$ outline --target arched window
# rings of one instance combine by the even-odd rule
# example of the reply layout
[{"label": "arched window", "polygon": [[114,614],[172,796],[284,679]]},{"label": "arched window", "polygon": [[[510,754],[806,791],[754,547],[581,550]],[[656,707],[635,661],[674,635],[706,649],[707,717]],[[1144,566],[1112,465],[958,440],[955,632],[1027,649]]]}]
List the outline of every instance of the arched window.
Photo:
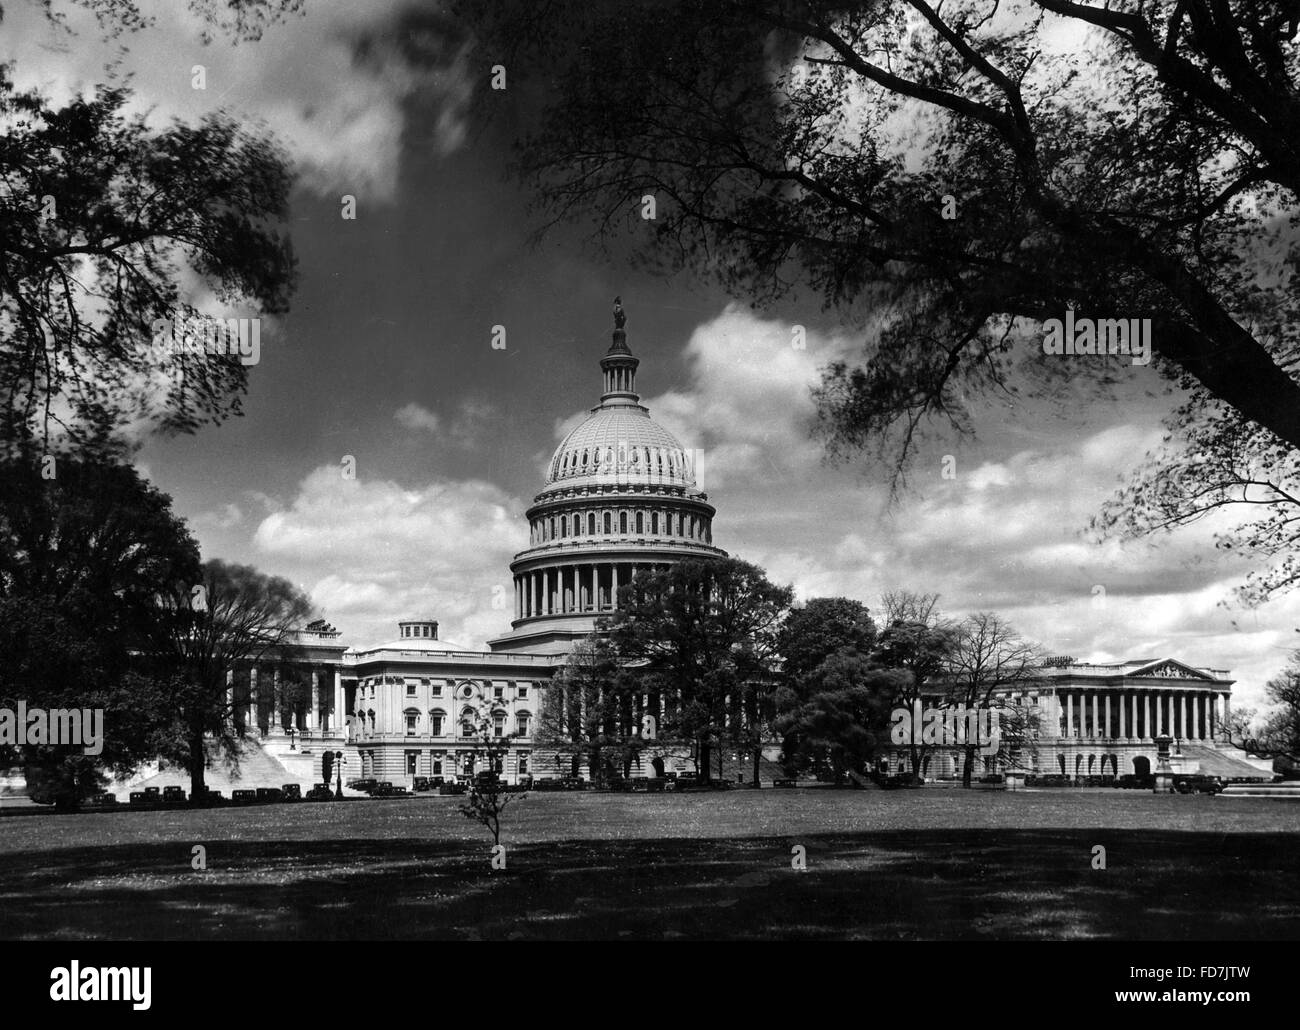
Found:
[{"label": "arched window", "polygon": [[524,711],[517,713],[516,717],[517,733],[521,736],[527,736],[530,731],[530,723],[531,717],[530,713]]},{"label": "arched window", "polygon": [[440,709],[435,709],[430,711],[430,734],[433,736],[442,736],[444,732],[444,726],[446,718],[446,713]]},{"label": "arched window", "polygon": [[506,714],[504,711],[496,711],[492,712],[493,730],[494,737],[503,737],[505,732]]},{"label": "arched window", "polygon": [[560,516],[559,533],[560,537],[563,537],[567,535],[567,516]]},{"label": "arched window", "polygon": [[594,513],[589,513],[588,518],[588,535],[596,535],[596,517]]},{"label": "arched window", "polygon": [[659,531],[659,516],[657,512],[651,514],[651,531],[652,535],[658,535]]},{"label": "arched window", "polygon": [[461,728],[460,732],[462,737],[474,737],[474,731],[473,711],[467,708],[462,711],[460,723]]},{"label": "arched window", "polygon": [[417,734],[419,713],[417,709],[409,708],[404,711],[405,731],[407,736],[413,736]]},{"label": "arched window", "polygon": [[627,519],[627,512],[623,510],[620,514],[620,533],[626,534],[628,530]]},{"label": "arched window", "polygon": [[582,452],[581,464],[584,470],[585,470],[588,465],[588,450],[584,449]]},{"label": "arched window", "polygon": [[604,531],[606,535],[612,533],[612,516],[610,512],[604,512]]},{"label": "arched window", "polygon": [[643,526],[643,513],[639,511],[636,514],[636,533],[641,535],[644,531]]}]

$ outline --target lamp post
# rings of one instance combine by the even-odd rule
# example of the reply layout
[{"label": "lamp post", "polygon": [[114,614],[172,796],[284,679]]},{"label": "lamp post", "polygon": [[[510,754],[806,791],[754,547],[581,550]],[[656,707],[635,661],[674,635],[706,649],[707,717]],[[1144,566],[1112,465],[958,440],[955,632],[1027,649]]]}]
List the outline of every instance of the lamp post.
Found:
[{"label": "lamp post", "polygon": [[286,731],[290,741],[290,751],[296,751],[295,742],[295,729],[291,724]]},{"label": "lamp post", "polygon": [[337,774],[337,786],[335,796],[336,800],[343,800],[342,789],[342,779],[341,774],[343,764],[347,761],[342,751],[335,751]]}]

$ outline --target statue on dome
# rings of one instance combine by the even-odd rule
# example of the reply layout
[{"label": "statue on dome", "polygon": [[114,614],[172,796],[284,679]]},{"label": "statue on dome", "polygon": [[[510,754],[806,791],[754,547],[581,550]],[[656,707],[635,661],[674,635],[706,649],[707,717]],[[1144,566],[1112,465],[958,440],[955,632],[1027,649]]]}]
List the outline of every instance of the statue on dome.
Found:
[{"label": "statue on dome", "polygon": [[623,329],[625,325],[626,317],[621,304],[621,297],[616,296],[614,300],[614,306],[613,310],[616,329]]}]

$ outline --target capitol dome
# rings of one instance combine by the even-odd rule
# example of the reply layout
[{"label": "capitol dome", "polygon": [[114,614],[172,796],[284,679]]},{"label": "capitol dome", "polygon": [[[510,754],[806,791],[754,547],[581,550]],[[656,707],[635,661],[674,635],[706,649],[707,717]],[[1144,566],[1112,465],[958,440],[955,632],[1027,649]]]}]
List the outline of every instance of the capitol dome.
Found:
[{"label": "capitol dome", "polygon": [[599,407],[570,433],[558,447],[550,464],[545,486],[560,484],[571,486],[589,482],[597,484],[627,480],[692,488],[696,486],[692,457],[670,432],[654,421],[643,406]]},{"label": "capitol dome", "polygon": [[616,298],[612,344],[600,361],[604,388],[599,405],[560,442],[548,467],[545,483],[525,515],[529,523],[529,546],[512,561],[515,601],[511,633],[491,641],[493,651],[562,652],[595,630],[598,620],[617,611],[621,589],[648,572],[681,561],[726,557],[712,542],[713,508],[699,486],[696,456],[653,419],[634,388],[639,361],[628,348],[622,306]]}]

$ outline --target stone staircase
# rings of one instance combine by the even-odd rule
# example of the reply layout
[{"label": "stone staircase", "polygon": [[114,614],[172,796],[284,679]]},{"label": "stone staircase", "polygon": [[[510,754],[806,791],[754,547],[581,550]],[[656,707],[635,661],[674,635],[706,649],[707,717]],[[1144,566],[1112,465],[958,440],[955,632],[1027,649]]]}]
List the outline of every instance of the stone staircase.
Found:
[{"label": "stone staircase", "polygon": [[[305,772],[300,768],[288,768],[265,750],[259,742],[245,738],[243,752],[239,758],[237,767],[231,767],[209,747],[209,760],[205,775],[205,784],[229,798],[233,790],[263,787],[280,787],[288,783],[300,783],[304,792],[316,782],[312,774],[310,756],[306,756]],[[188,793],[190,786],[190,775],[182,766],[162,765],[158,772],[133,784],[130,789],[141,790],[150,787],[180,786]]]}]

